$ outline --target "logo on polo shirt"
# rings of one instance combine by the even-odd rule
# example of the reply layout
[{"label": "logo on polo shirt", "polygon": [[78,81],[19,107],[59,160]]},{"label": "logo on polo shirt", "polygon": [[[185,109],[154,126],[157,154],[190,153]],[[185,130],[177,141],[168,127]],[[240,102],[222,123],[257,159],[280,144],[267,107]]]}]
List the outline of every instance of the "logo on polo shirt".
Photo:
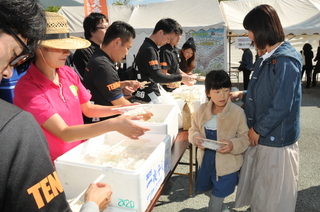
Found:
[{"label": "logo on polo shirt", "polygon": [[115,82],[111,84],[105,86],[109,89],[109,91],[115,90],[115,89],[120,87],[121,85],[120,81],[116,82]]},{"label": "logo on polo shirt", "polygon": [[168,66],[167,62],[161,62],[160,65],[163,66]]},{"label": "logo on polo shirt", "polygon": [[33,196],[34,200],[36,203],[39,209],[43,207],[50,202],[56,197],[61,194],[64,190],[61,184],[57,175],[56,171],[53,172],[34,185],[27,190],[28,194]]},{"label": "logo on polo shirt", "polygon": [[156,65],[158,65],[158,61],[156,60],[151,60],[153,61],[149,61],[149,65],[151,66]]},{"label": "logo on polo shirt", "polygon": [[78,87],[76,85],[72,85],[69,87],[74,96],[77,97],[78,95]]}]

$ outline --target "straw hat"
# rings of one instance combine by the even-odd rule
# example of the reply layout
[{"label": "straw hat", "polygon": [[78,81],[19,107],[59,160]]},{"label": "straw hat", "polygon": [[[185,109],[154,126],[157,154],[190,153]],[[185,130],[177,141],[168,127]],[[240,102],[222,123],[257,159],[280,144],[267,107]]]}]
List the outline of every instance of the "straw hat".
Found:
[{"label": "straw hat", "polygon": [[69,35],[68,24],[66,19],[63,15],[56,13],[50,12],[46,12],[47,26],[46,31],[46,35],[43,41],[41,41],[40,45],[43,46],[51,48],[60,49],[77,49],[86,48],[90,46],[91,44],[88,40],[72,36]]}]

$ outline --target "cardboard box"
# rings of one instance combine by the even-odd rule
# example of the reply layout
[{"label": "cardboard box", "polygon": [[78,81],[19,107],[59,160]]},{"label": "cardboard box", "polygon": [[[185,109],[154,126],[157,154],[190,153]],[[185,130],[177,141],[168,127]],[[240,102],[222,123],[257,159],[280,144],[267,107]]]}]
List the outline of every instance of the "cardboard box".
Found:
[{"label": "cardboard box", "polygon": [[[76,197],[103,173],[106,176],[100,181],[110,185],[113,191],[112,199],[106,211],[129,211],[144,212],[171,168],[171,153],[170,136],[161,134],[146,134],[141,136],[139,140],[132,140],[116,132],[111,132],[88,140],[61,156],[55,160],[55,166],[61,183],[66,193],[67,199],[72,199]],[[146,158],[142,163],[141,158]],[[136,161],[130,160],[136,157]],[[140,167],[135,165],[139,163]]]},{"label": "cardboard box", "polygon": [[178,119],[178,111],[177,107],[174,106],[176,105],[156,104],[148,104],[149,107],[150,105],[149,111],[153,112],[153,116],[147,121],[146,122],[142,121],[138,121],[138,124],[147,127],[151,129],[151,130],[146,132],[146,133],[157,134],[165,134],[170,135],[171,145],[172,145],[177,135],[179,130]]}]

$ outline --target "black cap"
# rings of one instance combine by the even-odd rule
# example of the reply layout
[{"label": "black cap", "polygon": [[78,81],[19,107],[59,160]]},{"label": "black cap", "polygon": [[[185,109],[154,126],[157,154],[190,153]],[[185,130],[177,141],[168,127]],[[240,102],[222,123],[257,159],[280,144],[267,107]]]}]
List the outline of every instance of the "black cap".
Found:
[{"label": "black cap", "polygon": [[191,36],[183,45],[182,48],[185,49],[191,48],[193,51],[196,51],[196,46],[194,42],[194,40]]}]

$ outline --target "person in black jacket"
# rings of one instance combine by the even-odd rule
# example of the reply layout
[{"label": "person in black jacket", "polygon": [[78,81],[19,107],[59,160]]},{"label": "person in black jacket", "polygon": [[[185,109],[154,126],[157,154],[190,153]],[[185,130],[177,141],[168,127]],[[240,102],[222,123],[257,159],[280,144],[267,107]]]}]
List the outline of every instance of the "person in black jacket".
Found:
[{"label": "person in black jacket", "polygon": [[306,72],[307,82],[305,88],[309,88],[311,83],[311,78],[313,67],[312,60],[314,55],[312,51],[312,47],[309,43],[305,43],[307,44],[304,44],[303,49],[301,52],[303,60],[303,66],[301,76],[302,79],[304,72]]},{"label": "person in black jacket", "polygon": [[314,69],[312,76],[312,87],[315,87],[317,79],[316,80],[316,76],[319,72],[320,74],[320,39],[319,41],[319,45],[317,49],[317,53],[315,59],[314,57],[314,61],[318,61],[317,62]]},{"label": "person in black jacket", "polygon": [[247,90],[248,84],[249,84],[250,76],[252,70],[253,62],[253,56],[251,50],[247,48],[248,49],[243,49],[242,48],[243,52],[242,58],[240,62],[240,67],[242,67],[244,68],[240,70],[243,72],[243,82],[244,90]]}]

